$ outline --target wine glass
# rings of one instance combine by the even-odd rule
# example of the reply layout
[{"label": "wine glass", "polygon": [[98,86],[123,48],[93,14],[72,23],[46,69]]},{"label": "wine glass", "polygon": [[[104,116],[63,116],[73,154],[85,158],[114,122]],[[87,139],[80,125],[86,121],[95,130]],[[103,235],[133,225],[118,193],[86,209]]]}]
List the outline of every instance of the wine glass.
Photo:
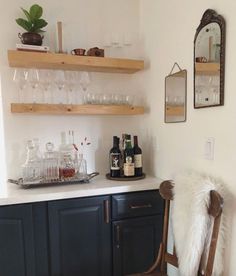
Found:
[{"label": "wine glass", "polygon": [[73,97],[73,92],[75,92],[77,84],[78,78],[78,72],[76,71],[65,71],[65,84],[67,95],[67,102],[68,104],[72,104],[75,100],[76,102],[76,97]]},{"label": "wine glass", "polygon": [[83,94],[83,98],[85,98],[85,94],[87,93],[87,89],[90,83],[91,82],[89,73],[87,72],[82,72],[80,76],[80,78],[79,82],[82,89],[84,96]]},{"label": "wine glass", "polygon": [[17,84],[18,88],[18,99],[19,103],[23,103],[24,102],[24,98],[23,91],[26,86],[27,82],[27,77],[28,71],[25,69],[19,68],[14,70],[13,79],[13,81]]},{"label": "wine glass", "polygon": [[[40,86],[41,86],[43,90],[42,94],[44,103],[48,102],[51,103],[53,102],[53,96],[52,91],[53,90],[49,91],[51,87],[52,79],[52,72],[53,71],[44,69],[39,71],[40,82]],[[47,102],[46,98],[47,98],[49,97],[49,100]],[[49,92],[50,92],[50,96],[49,96]]]},{"label": "wine glass", "polygon": [[122,54],[121,52],[122,48],[122,44],[121,40],[122,42],[121,34],[116,32],[113,32],[111,36],[111,42],[113,49],[112,51],[114,56],[117,57],[121,56]]},{"label": "wine glass", "polygon": [[80,78],[79,82],[84,92],[86,92],[89,85],[91,81],[90,80],[90,76],[88,72],[82,72]]},{"label": "wine glass", "polygon": [[124,50],[125,57],[130,57],[131,47],[133,43],[133,36],[135,36],[131,33],[127,32],[125,32],[123,36],[123,40]]},{"label": "wine glass", "polygon": [[111,53],[110,54],[112,45],[111,40],[111,34],[109,33],[105,33],[103,37],[103,45],[105,49],[105,53],[107,57],[108,56],[109,57]]},{"label": "wine glass", "polygon": [[61,70],[56,70],[54,74],[54,82],[58,90],[57,97],[56,96],[53,100],[53,102],[63,103],[64,99],[63,90],[65,86],[65,72]]},{"label": "wine glass", "polygon": [[37,96],[36,91],[38,87],[39,83],[39,73],[37,69],[30,69],[27,74],[26,77],[27,80],[30,86],[33,90],[33,94],[32,92],[33,98],[32,96],[33,100],[33,103],[36,103],[37,101]]}]

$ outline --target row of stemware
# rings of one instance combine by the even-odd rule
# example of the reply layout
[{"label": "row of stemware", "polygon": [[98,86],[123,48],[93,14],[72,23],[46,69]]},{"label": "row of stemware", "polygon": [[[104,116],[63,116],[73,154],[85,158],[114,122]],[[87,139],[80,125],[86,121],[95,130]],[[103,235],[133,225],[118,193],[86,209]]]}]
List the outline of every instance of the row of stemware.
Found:
[{"label": "row of stemware", "polygon": [[111,93],[111,91],[103,93],[95,93],[93,89],[88,92],[88,87],[91,82],[91,78],[88,72],[67,71],[57,70],[53,70],[23,69],[22,68],[14,70],[13,80],[18,87],[18,103],[29,103],[72,104],[98,104],[131,105],[133,104],[134,96],[130,95],[125,95],[121,93]]},{"label": "row of stemware", "polygon": [[69,99],[69,92],[73,92],[75,90],[81,90],[85,92],[87,91],[88,86],[91,82],[90,77],[88,72],[82,72],[80,73],[76,71],[49,70],[27,69],[29,70],[20,68],[14,70],[13,81],[17,84],[18,88],[18,100],[21,104],[24,100],[23,93],[26,88],[27,88],[32,90],[32,101],[36,103],[39,90],[42,90],[43,97],[45,100],[45,92],[53,91],[53,87],[58,90],[58,94],[62,93],[63,88],[67,93],[67,99]]}]

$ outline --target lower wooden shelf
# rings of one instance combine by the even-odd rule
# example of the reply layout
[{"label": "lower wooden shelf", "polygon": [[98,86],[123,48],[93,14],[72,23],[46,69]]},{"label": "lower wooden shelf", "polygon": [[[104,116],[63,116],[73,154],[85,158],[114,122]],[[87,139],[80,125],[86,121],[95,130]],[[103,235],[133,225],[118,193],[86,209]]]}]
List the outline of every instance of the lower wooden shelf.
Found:
[{"label": "lower wooden shelf", "polygon": [[169,116],[184,116],[185,110],[184,105],[178,106],[172,106],[168,105],[170,106],[166,106],[166,115]]},{"label": "lower wooden shelf", "polygon": [[67,115],[73,114],[84,115],[137,115],[144,114],[144,107],[142,106],[115,105],[78,105],[56,104],[42,104],[30,103],[26,104],[16,103],[11,103],[11,113],[27,113],[36,114]]},{"label": "lower wooden shelf", "polygon": [[219,75],[220,73],[220,63],[200,63],[196,62],[195,64],[195,68],[196,74],[201,75]]}]

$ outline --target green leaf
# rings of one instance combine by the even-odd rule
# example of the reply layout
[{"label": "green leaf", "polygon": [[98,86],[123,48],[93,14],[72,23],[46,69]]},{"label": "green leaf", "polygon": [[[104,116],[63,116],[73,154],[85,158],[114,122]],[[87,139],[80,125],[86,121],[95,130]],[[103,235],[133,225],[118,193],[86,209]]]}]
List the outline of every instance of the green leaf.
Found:
[{"label": "green leaf", "polygon": [[43,12],[43,11],[42,7],[36,4],[34,5],[32,5],[30,9],[30,12],[29,13],[32,21],[34,21],[38,19],[42,16]]},{"label": "green leaf", "polygon": [[47,31],[45,31],[40,29],[35,32],[39,33],[43,33]]},{"label": "green leaf", "polygon": [[24,29],[29,32],[32,31],[32,24],[26,20],[21,18],[17,18],[19,19],[16,19],[16,23]]},{"label": "green leaf", "polygon": [[20,9],[24,12],[24,13],[26,17],[28,20],[29,21],[31,21],[31,18],[29,12],[23,8]]},{"label": "green leaf", "polygon": [[34,22],[33,27],[33,31],[35,32],[39,32],[39,30],[45,27],[45,25],[46,27],[48,23],[43,19],[38,19]]}]

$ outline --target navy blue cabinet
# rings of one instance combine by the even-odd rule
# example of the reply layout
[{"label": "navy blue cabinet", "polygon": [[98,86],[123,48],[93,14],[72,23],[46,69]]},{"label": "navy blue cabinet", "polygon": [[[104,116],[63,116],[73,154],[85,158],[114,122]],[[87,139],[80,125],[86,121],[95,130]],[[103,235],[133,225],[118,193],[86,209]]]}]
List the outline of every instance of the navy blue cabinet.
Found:
[{"label": "navy blue cabinet", "polygon": [[0,207],[0,276],[48,276],[48,266],[47,243],[47,227],[45,217],[46,219],[46,205],[39,203],[34,205],[30,204],[17,205]]},{"label": "navy blue cabinet", "polygon": [[112,196],[112,215],[113,221],[112,225],[113,233],[113,276],[122,276],[146,271],[153,263],[156,258],[160,244],[162,235],[164,203],[158,191],[151,191],[147,192],[141,192],[126,194]]},{"label": "navy blue cabinet", "polygon": [[49,218],[51,265],[51,276],[111,276],[111,231],[108,211],[109,197],[101,197],[74,199],[50,202],[48,206]]},{"label": "navy blue cabinet", "polygon": [[6,206],[0,207],[0,276],[6,276],[121,276],[146,270],[151,264],[156,256],[161,239],[163,212],[163,201],[157,191],[146,191],[108,196],[101,196],[52,201],[47,202]]},{"label": "navy blue cabinet", "polygon": [[162,216],[153,216],[151,217],[128,219],[126,220],[113,222],[113,276],[122,276],[145,271],[152,265],[157,255],[158,249],[161,241],[162,223]]}]

